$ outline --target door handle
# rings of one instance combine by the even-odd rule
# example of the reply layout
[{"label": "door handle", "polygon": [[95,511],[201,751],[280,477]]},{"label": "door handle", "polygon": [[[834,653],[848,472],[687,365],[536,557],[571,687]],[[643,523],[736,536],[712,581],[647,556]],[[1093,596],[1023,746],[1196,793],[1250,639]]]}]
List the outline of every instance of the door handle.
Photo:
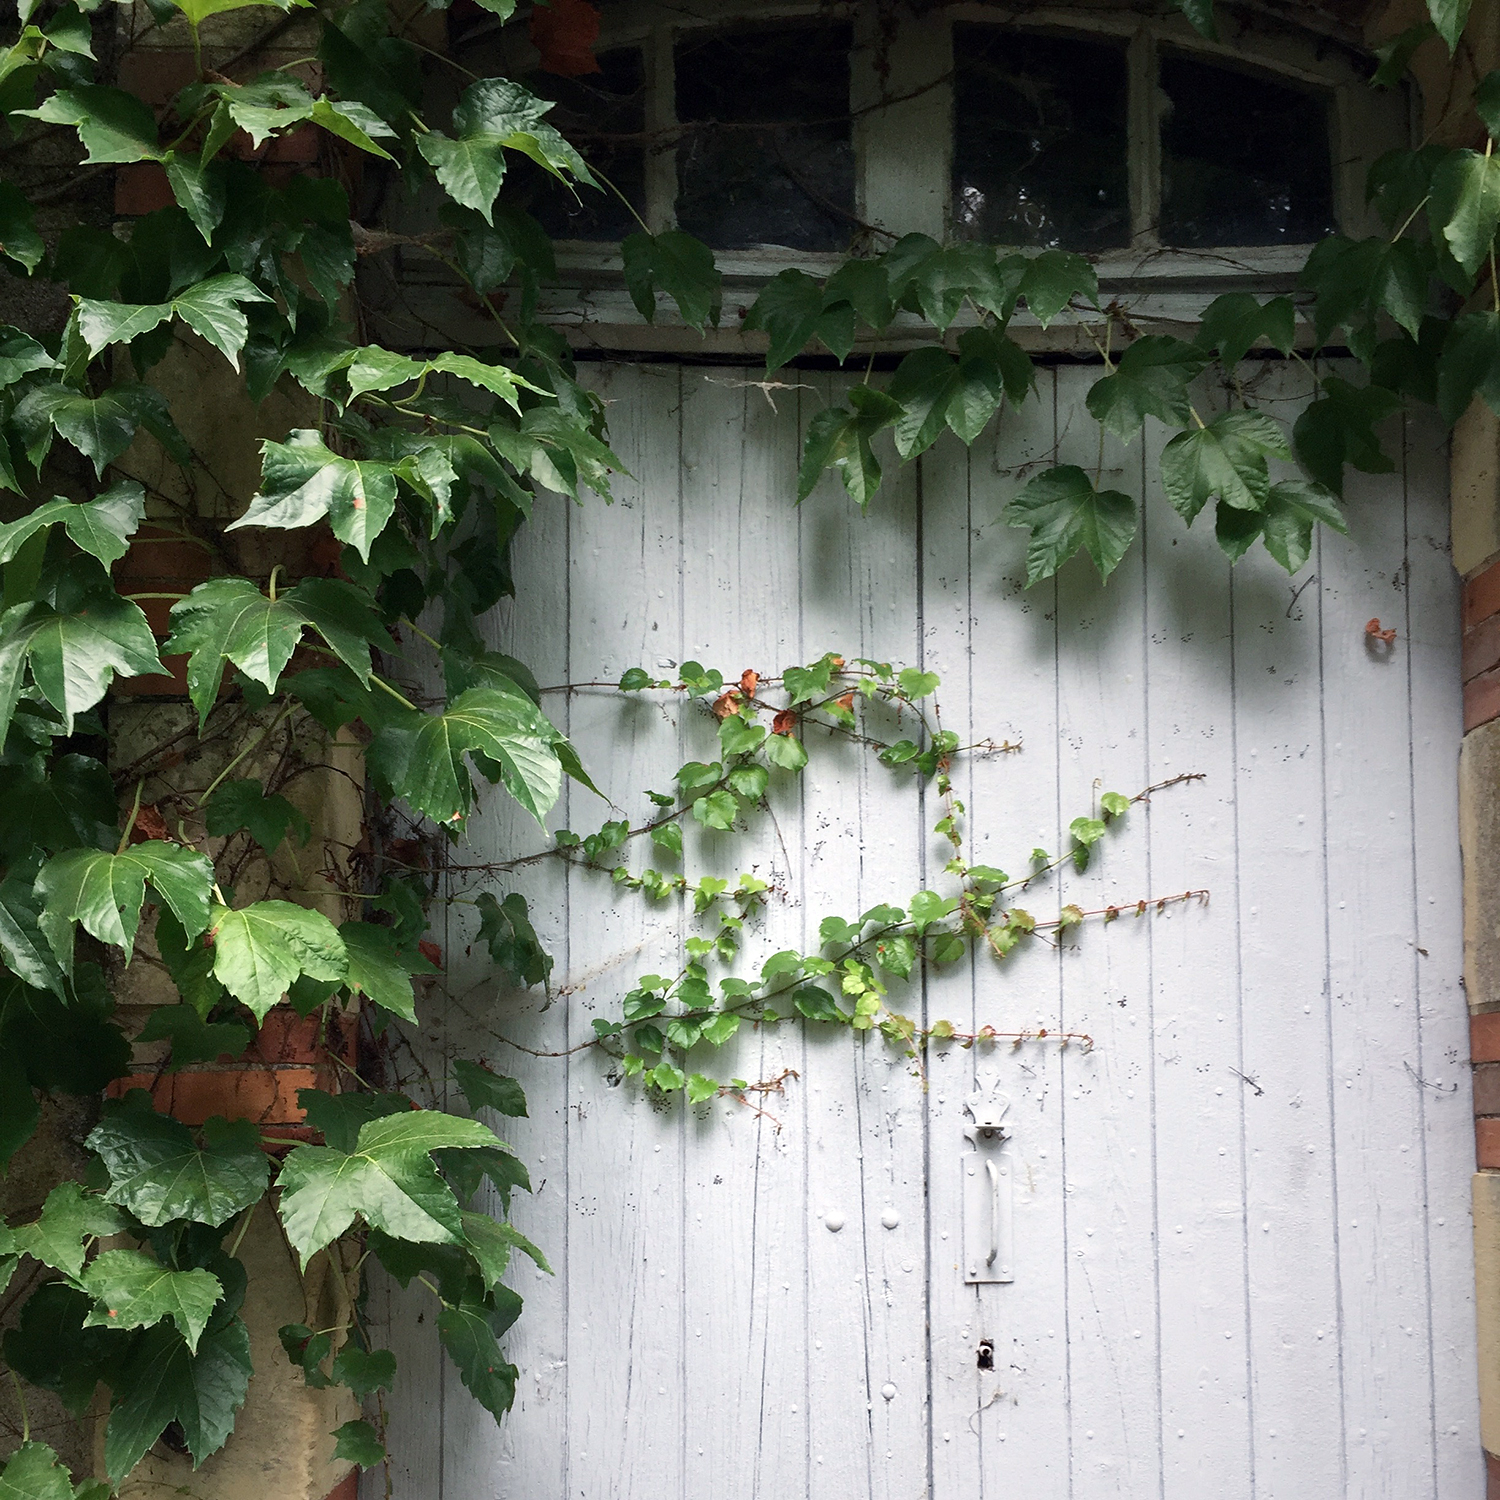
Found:
[{"label": "door handle", "polygon": [[998,1170],[992,1157],[987,1155],[985,1159],[985,1164],[990,1186],[990,1243],[985,1263],[987,1267],[992,1267],[998,1257],[1000,1232],[1000,1182]]},{"label": "door handle", "polygon": [[963,1133],[970,1147],[963,1152],[964,1278],[967,1283],[1005,1283],[1013,1280],[1012,1177],[1009,1160],[1001,1156],[1012,1137],[1004,1122],[1010,1103],[998,1090],[998,1081],[987,1075],[965,1106],[970,1120]]}]

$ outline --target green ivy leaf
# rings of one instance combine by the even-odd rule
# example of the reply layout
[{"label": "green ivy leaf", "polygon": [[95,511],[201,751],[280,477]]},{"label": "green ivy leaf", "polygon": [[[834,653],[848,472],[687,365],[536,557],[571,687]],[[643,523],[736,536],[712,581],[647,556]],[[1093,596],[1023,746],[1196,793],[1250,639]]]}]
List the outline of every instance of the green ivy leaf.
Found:
[{"label": "green ivy leaf", "polygon": [[206,244],[211,243],[214,232],[223,218],[227,202],[227,178],[222,164],[204,160],[199,153],[175,150],[168,153],[164,163],[164,169],[176,200],[193,222]]},{"label": "green ivy leaf", "polygon": [[148,885],[169,906],[190,938],[202,933],[208,925],[209,897],[214,877],[211,863],[204,855],[179,845],[153,840],[132,846],[120,854],[88,849],[66,850],[52,857],[37,876],[35,888],[44,906],[38,923],[64,968],[71,973],[74,923],[79,923],[99,941],[121,948],[129,962]]},{"label": "green ivy leaf", "polygon": [[1264,506],[1270,487],[1267,456],[1290,457],[1290,449],[1278,422],[1260,411],[1234,411],[1222,415],[1202,428],[1181,433],[1167,444],[1161,456],[1161,480],[1170,503],[1190,524],[1208,500],[1216,495],[1231,506],[1254,511]]},{"label": "green ivy leaf", "polygon": [[109,164],[161,159],[156,122],[149,106],[138,96],[120,89],[91,84],[58,91],[36,108],[13,111],[19,116],[75,127],[86,152],[84,164]]},{"label": "green ivy leaf", "polygon": [[326,1144],[341,1152],[348,1153],[356,1149],[359,1131],[368,1121],[411,1111],[416,1107],[407,1095],[399,1093],[348,1092],[334,1095],[314,1088],[298,1090],[298,1105],[304,1110],[308,1126],[323,1135]]},{"label": "green ivy leaf", "polygon": [[38,1219],[9,1231],[10,1248],[16,1254],[26,1254],[76,1280],[82,1272],[88,1244],[96,1238],[120,1233],[126,1228],[123,1218],[116,1209],[76,1182],[63,1182],[50,1191]]},{"label": "green ivy leaf", "polygon": [[1028,587],[1051,575],[1081,547],[1087,552],[1104,580],[1115,569],[1134,539],[1137,523],[1136,503],[1127,495],[1111,490],[1096,492],[1086,472],[1075,466],[1062,466],[1037,474],[1003,510],[1000,518],[1013,526],[1028,526],[1032,532],[1027,554]]},{"label": "green ivy leaf", "polygon": [[1336,375],[1323,381],[1324,396],[1305,407],[1293,426],[1293,442],[1297,457],[1311,477],[1338,496],[1343,493],[1343,468],[1346,463],[1365,473],[1394,472],[1395,462],[1382,451],[1374,427],[1402,408],[1399,396],[1374,384],[1359,389]]},{"label": "green ivy leaf", "polygon": [[1080,255],[1059,250],[1047,250],[1029,260],[1019,287],[1019,296],[1025,300],[1030,311],[1045,329],[1076,298],[1080,298],[1098,307],[1098,287],[1097,274],[1092,264]]},{"label": "green ivy leaf", "polygon": [[332,100],[323,95],[313,102],[308,118],[323,129],[366,153],[387,161],[395,161],[394,157],[379,144],[375,137],[393,137],[397,134],[373,111],[355,100]]},{"label": "green ivy leaf", "polygon": [[851,389],[849,398],[853,411],[838,407],[823,411],[812,419],[806,436],[798,482],[798,503],[810,495],[825,468],[836,468],[850,497],[864,509],[880,484],[881,467],[871,448],[871,439],[879,430],[896,422],[902,415],[902,407],[886,394],[863,385]]},{"label": "green ivy leaf", "polygon": [[633,303],[647,323],[655,320],[657,291],[672,296],[685,324],[701,332],[707,322],[718,326],[722,301],[721,276],[714,263],[713,252],[698,239],[680,230],[669,230],[657,235],[640,232],[627,236],[621,243],[623,274]]},{"label": "green ivy leaf", "polygon": [[788,733],[773,733],[765,743],[765,753],[768,760],[779,768],[799,773],[807,764],[808,754],[802,741],[794,734]]},{"label": "green ivy leaf", "polygon": [[42,370],[59,368],[57,362],[36,339],[18,329],[0,324],[0,387],[9,387],[27,375]]},{"label": "green ivy leaf", "polygon": [[10,972],[34,988],[49,991],[61,999],[65,997],[63,972],[42,932],[39,922],[41,906],[33,888],[35,875],[25,867],[9,870],[0,884],[0,955]]},{"label": "green ivy leaf", "polygon": [[1372,323],[1382,310],[1415,337],[1418,332],[1427,306],[1432,266],[1431,248],[1412,239],[1375,237],[1357,242],[1336,236],[1323,240],[1312,252],[1301,274],[1301,283],[1315,291],[1314,336],[1320,346],[1327,343],[1332,332],[1342,326],[1356,331]]},{"label": "green ivy leaf", "polygon": [[237,1317],[203,1337],[195,1354],[175,1329],[162,1324],[146,1332],[131,1353],[116,1386],[123,1393],[111,1413],[105,1435],[104,1453],[106,1470],[116,1485],[131,1471],[170,1423],[177,1422],[196,1466],[223,1446],[233,1428],[235,1412],[243,1405],[253,1369],[248,1333],[242,1320]]},{"label": "green ivy leaf", "polygon": [[363,1401],[382,1389],[391,1390],[396,1376],[397,1364],[395,1356],[388,1350],[365,1350],[347,1343],[334,1360],[330,1371],[333,1381],[349,1388],[359,1400]]},{"label": "green ivy leaf", "polygon": [[1230,292],[1215,298],[1202,315],[1196,342],[1201,348],[1217,350],[1226,367],[1232,370],[1254,346],[1265,341],[1284,355],[1289,354],[1295,342],[1295,309],[1290,297],[1277,297],[1263,304],[1248,292]]},{"label": "green ivy leaf", "polygon": [[295,831],[300,844],[305,846],[311,837],[311,827],[306,817],[284,797],[278,794],[265,795],[260,779],[250,778],[225,782],[213,792],[205,804],[205,830],[211,837],[225,837],[241,829],[247,830],[256,843],[268,854],[273,853],[284,840],[289,830]]},{"label": "green ivy leaf", "polygon": [[[553,968],[553,958],[542,946],[531,923],[527,904],[523,896],[513,891],[498,902],[492,893],[484,892],[476,899],[480,917],[479,940],[487,946],[492,961],[524,987],[545,984]],[[678,839],[680,852],[680,829]]]},{"label": "green ivy leaf", "polygon": [[200,1337],[224,1289],[216,1276],[204,1269],[173,1270],[149,1255],[129,1248],[103,1251],[80,1277],[80,1287],[97,1303],[83,1326],[128,1329],[147,1327],[169,1318],[175,1323],[190,1351],[196,1351]]},{"label": "green ivy leaf", "polygon": [[200,585],[171,609],[172,634],[163,647],[168,654],[190,653],[187,675],[189,694],[201,720],[206,718],[217,698],[226,661],[232,663],[271,693],[306,629],[311,627],[364,684],[370,677],[370,645],[387,640],[365,594],[341,580],[308,579],[270,600],[248,578],[219,576]]},{"label": "green ivy leaf", "polygon": [[1393,88],[1405,78],[1416,50],[1427,40],[1438,33],[1431,21],[1424,21],[1406,29],[1395,37],[1373,48],[1380,63],[1370,81],[1372,86],[1380,88]]},{"label": "green ivy leaf", "polygon": [[228,531],[248,526],[289,529],[309,526],[326,516],[336,536],[357,550],[368,563],[370,548],[394,513],[397,490],[395,466],[387,462],[351,460],[333,452],[314,429],[295,429],[286,443],[264,442],[262,488],[243,515],[229,525]]},{"label": "green ivy leaf", "polygon": [[394,718],[379,731],[369,751],[369,764],[389,787],[396,790],[417,810],[440,822],[460,821],[469,808],[471,789],[462,756],[475,751],[493,762],[509,793],[540,823],[560,794],[562,773],[557,751],[559,733],[524,694],[503,692],[495,688],[474,688],[460,695],[440,714],[407,713]]},{"label": "green ivy leaf", "polygon": [[299,1146],[288,1155],[280,1175],[280,1213],[288,1238],[305,1267],[312,1255],[348,1230],[358,1216],[394,1238],[427,1243],[461,1243],[462,1228],[457,1201],[427,1154],[439,1148],[497,1147],[502,1143],[481,1123],[423,1109],[372,1120],[361,1127],[355,1152],[347,1154],[329,1147]]},{"label": "green ivy leaf", "polygon": [[142,1043],[166,1039],[172,1044],[170,1062],[164,1071],[170,1072],[197,1063],[214,1062],[223,1057],[238,1059],[250,1045],[250,1032],[241,1023],[230,1021],[207,1024],[193,1003],[153,1008],[137,1040]]},{"label": "green ivy leaf", "polygon": [[214,977],[238,1000],[245,1004],[259,1020],[284,997],[294,980],[304,974],[316,979],[341,982],[349,972],[349,957],[339,932],[323,914],[284,901],[268,900],[235,910],[220,906],[213,908],[210,929],[214,953]]},{"label": "green ivy leaf", "polygon": [[505,1360],[496,1341],[520,1315],[521,1299],[504,1286],[492,1289],[489,1301],[481,1302],[466,1296],[458,1305],[445,1307],[438,1317],[439,1338],[467,1388],[498,1422],[513,1404],[518,1370]]},{"label": "green ivy leaf", "polygon": [[22,189],[12,183],[0,183],[0,252],[23,267],[29,276],[46,254],[45,243],[36,228],[34,209]]},{"label": "green ivy leaf", "polygon": [[1174,426],[1186,425],[1191,415],[1188,383],[1204,369],[1211,358],[1203,349],[1167,335],[1149,335],[1139,339],[1121,354],[1113,373],[1095,382],[1087,394],[1086,403],[1091,414],[1108,430],[1129,442],[1150,414]]},{"label": "green ivy leaf", "polygon": [[368,1421],[357,1419],[347,1422],[335,1429],[332,1434],[336,1440],[334,1458],[350,1461],[362,1468],[374,1467],[384,1462],[386,1457],[386,1450],[376,1430]]},{"label": "green ivy leaf", "polygon": [[203,1145],[198,1147],[186,1125],[156,1112],[146,1091],[136,1088],[120,1102],[106,1104],[104,1118],[87,1139],[87,1145],[99,1155],[111,1177],[104,1199],[126,1209],[148,1227],[160,1227],[178,1218],[217,1227],[259,1199],[265,1191],[270,1163],[260,1148],[258,1131],[252,1121],[211,1119],[202,1127]]},{"label": "green ivy leaf", "polygon": [[739,802],[733,793],[723,787],[706,794],[691,804],[692,816],[705,828],[727,831],[733,828],[739,812]]},{"label": "green ivy leaf", "polygon": [[1435,28],[1447,43],[1450,53],[1455,53],[1468,19],[1471,0],[1427,0],[1427,7]]},{"label": "green ivy leaf", "polygon": [[54,604],[18,605],[0,616],[0,732],[8,725],[20,694],[22,667],[29,664],[34,684],[64,719],[65,732],[71,734],[76,716],[95,706],[103,697],[116,672],[132,675],[163,671],[149,625],[139,606],[116,595],[105,577],[89,564],[87,569],[73,568],[54,591]]},{"label": "green ivy leaf", "polygon": [[747,330],[765,332],[770,338],[765,362],[768,375],[783,366],[800,352],[816,334],[824,315],[824,293],[817,281],[805,272],[787,268],[767,282],[741,325]]},{"label": "green ivy leaf", "polygon": [[1259,537],[1268,551],[1289,574],[1295,574],[1310,560],[1314,527],[1319,521],[1346,535],[1348,526],[1332,495],[1320,485],[1299,481],[1288,481],[1272,486],[1261,513],[1218,507],[1216,530],[1221,547],[1235,562]]},{"label": "green ivy leaf", "polygon": [[144,517],[145,504],[143,487],[132,481],[122,481],[90,501],[78,504],[58,496],[12,523],[0,524],[0,564],[9,563],[28,539],[38,532],[60,524],[76,545],[108,567],[127,552],[130,539]]},{"label": "green ivy leaf", "polygon": [[1451,426],[1464,414],[1477,393],[1493,410],[1500,413],[1500,314],[1487,309],[1456,315],[1449,324],[1439,359],[1437,403],[1442,419]]},{"label": "green ivy leaf", "polygon": [[414,973],[431,973],[433,967],[419,954],[408,957],[403,954],[391,929],[366,922],[350,921],[338,928],[347,954],[348,967],[345,983],[351,995],[363,995],[379,1007],[409,1022],[416,1022],[415,996],[410,976]]},{"label": "green ivy leaf", "polygon": [[1500,158],[1468,150],[1450,152],[1434,172],[1428,212],[1434,235],[1442,238],[1459,264],[1472,278],[1487,259],[1500,219]]},{"label": "green ivy leaf", "polygon": [[60,383],[32,389],[17,407],[14,420],[17,431],[24,437],[32,464],[39,468],[49,450],[53,430],[92,462],[97,477],[128,448],[148,415],[152,398],[141,395],[143,388],[120,384],[95,399]]},{"label": "green ivy leaf", "polygon": [[25,1441],[11,1454],[0,1474],[0,1500],[74,1500],[74,1489],[68,1472],[60,1463],[55,1452],[47,1445],[34,1441]]},{"label": "green ivy leaf", "polygon": [[502,1115],[510,1117],[527,1117],[526,1096],[521,1086],[515,1079],[496,1074],[482,1064],[464,1059],[458,1059],[453,1064],[454,1074],[460,1089],[471,1109],[492,1108]]},{"label": "green ivy leaf", "polygon": [[593,187],[598,185],[581,156],[543,117],[553,107],[507,78],[490,78],[471,84],[453,112],[454,138],[433,130],[417,136],[418,150],[433,168],[439,182],[457,204],[473,209],[491,223],[493,205],[506,171],[505,150],[518,151],[566,184],[570,177]]}]

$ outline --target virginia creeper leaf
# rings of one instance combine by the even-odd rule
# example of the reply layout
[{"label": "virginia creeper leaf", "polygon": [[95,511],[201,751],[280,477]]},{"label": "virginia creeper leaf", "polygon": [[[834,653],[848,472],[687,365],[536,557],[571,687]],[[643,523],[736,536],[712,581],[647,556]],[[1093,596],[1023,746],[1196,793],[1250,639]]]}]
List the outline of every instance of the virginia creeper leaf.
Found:
[{"label": "virginia creeper leaf", "polygon": [[204,1269],[174,1270],[139,1250],[117,1249],[101,1252],[82,1275],[78,1284],[97,1304],[83,1326],[132,1329],[150,1326],[170,1317],[191,1351],[196,1351],[201,1334],[224,1289],[216,1276]]},{"label": "virginia creeper leaf", "polygon": [[146,1332],[133,1350],[116,1388],[124,1392],[111,1413],[104,1438],[105,1469],[117,1484],[139,1461],[172,1422],[178,1423],[195,1466],[222,1447],[233,1427],[235,1414],[244,1402],[253,1367],[248,1332],[241,1318],[233,1317],[226,1325],[203,1337],[195,1354],[174,1327],[160,1325]]},{"label": "virginia creeper leaf", "polygon": [[1032,536],[1027,550],[1028,587],[1051,575],[1081,547],[1087,552],[1104,580],[1114,570],[1134,539],[1137,523],[1136,503],[1129,496],[1114,490],[1096,491],[1086,472],[1069,464],[1037,474],[1005,507],[1000,517],[1012,525],[1030,527]]},{"label": "virginia creeper leaf", "polygon": [[38,923],[65,970],[71,971],[74,923],[79,923],[99,941],[121,948],[129,963],[148,884],[171,909],[190,938],[202,933],[208,925],[209,897],[214,877],[211,863],[203,854],[176,844],[150,839],[118,853],[88,849],[66,850],[52,857],[38,875],[35,888],[44,906]]},{"label": "virginia creeper leaf", "polygon": [[261,1021],[301,974],[329,981],[343,980],[349,970],[349,959],[338,930],[320,913],[284,901],[267,900],[235,910],[217,906],[212,912],[210,929],[214,952],[214,977]]},{"label": "virginia creeper leaf", "polygon": [[260,1149],[258,1130],[252,1122],[211,1119],[203,1126],[201,1148],[185,1125],[155,1111],[145,1090],[132,1090],[121,1103],[105,1105],[105,1116],[86,1141],[100,1156],[111,1177],[105,1200],[125,1208],[148,1227],[159,1227],[180,1218],[217,1227],[257,1200],[265,1192],[270,1162]]}]

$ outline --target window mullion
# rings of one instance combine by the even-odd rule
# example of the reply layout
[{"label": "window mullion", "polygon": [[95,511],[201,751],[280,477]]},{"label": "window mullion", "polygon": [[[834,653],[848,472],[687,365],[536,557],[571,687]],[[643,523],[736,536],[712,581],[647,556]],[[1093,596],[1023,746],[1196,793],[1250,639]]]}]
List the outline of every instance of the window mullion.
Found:
[{"label": "window mullion", "polygon": [[1131,40],[1128,51],[1129,180],[1132,244],[1136,248],[1153,248],[1159,243],[1157,230],[1160,214],[1161,176],[1160,119],[1156,38],[1150,27],[1143,25]]},{"label": "window mullion", "polygon": [[[949,21],[910,17],[903,11],[892,26],[884,7],[866,6],[855,18],[855,43],[851,58],[851,107],[856,115],[851,136],[856,155],[857,215],[866,222],[893,233],[923,232],[941,241],[947,232],[952,118],[952,41]],[[898,101],[881,107],[883,98]]]},{"label": "window mullion", "polygon": [[645,158],[646,220],[654,233],[675,227],[678,187],[676,146],[662,146],[677,124],[674,56],[675,32],[671,24],[659,23],[651,27],[644,42],[647,88],[645,113],[648,142]]}]

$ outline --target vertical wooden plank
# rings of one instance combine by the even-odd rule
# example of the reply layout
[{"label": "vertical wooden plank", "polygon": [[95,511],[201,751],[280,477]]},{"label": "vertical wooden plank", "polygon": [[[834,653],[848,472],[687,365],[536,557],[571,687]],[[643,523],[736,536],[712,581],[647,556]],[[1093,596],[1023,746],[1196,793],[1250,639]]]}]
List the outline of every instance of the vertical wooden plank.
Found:
[{"label": "vertical wooden plank", "polygon": [[[1373,617],[1402,622],[1406,583],[1403,490],[1401,474],[1373,476],[1349,473],[1344,490],[1350,537],[1323,534],[1319,586],[1325,737],[1324,770],[1329,897],[1331,1086],[1341,1282],[1346,1456],[1349,1492],[1386,1500],[1434,1493],[1430,1360],[1426,1337],[1426,1207],[1422,1167],[1423,1085],[1414,1077],[1417,1040],[1409,702],[1400,641],[1389,650],[1366,634],[1364,622]],[[1383,434],[1388,448],[1401,440],[1398,428]]]},{"label": "vertical wooden plank", "polygon": [[[1156,1242],[1153,1181],[1152,916],[1105,925],[1093,919],[1061,941],[1061,1028],[1094,1036],[1095,1050],[1070,1046],[1060,1058],[1064,1137],[1070,1444],[1072,1497],[1155,1495],[1159,1488]],[[1101,791],[1133,795],[1151,781],[1147,686],[1146,627],[1146,543],[1141,536],[1106,584],[1083,558],[1066,565],[1058,576],[1057,732],[1061,837],[1053,852],[1068,848],[1067,826],[1078,816],[1098,817]],[[1096,846],[1085,873],[1066,865],[1033,914],[1050,921],[1063,901],[1090,911],[1152,895],[1152,833],[1144,807],[1137,807]],[[1059,461],[1087,467],[1097,485],[1143,499],[1142,441],[1127,446],[1082,420],[1085,392],[1101,372],[1097,367],[1074,366],[1057,373],[1060,420]],[[1176,858],[1167,858],[1168,881],[1180,889]]]},{"label": "vertical wooden plank", "polygon": [[[591,1049],[576,1058],[570,1074],[568,1322],[569,1494],[582,1500],[618,1493],[625,1476],[649,1475],[654,1494],[682,1496],[682,1437],[688,1396],[683,1387],[682,1308],[683,1111],[651,1109],[635,1087],[608,1087],[609,1060]],[[615,367],[600,377],[601,394],[612,403],[612,443],[633,478],[617,481],[615,505],[587,504],[574,513],[570,591],[570,675],[577,680],[613,680],[633,664],[669,672],[681,655],[681,569],[679,477],[679,373],[674,367]],[[575,966],[569,1003],[569,1045],[589,1041],[593,1015],[619,1016],[619,998],[642,972],[675,973],[681,959],[678,912],[616,898],[607,875],[574,869],[570,883],[571,929]],[[667,786],[677,765],[677,737],[658,702],[579,693],[571,722],[602,790],[634,810],[641,788]],[[637,869],[647,854],[632,848],[628,858]]]},{"label": "vertical wooden plank", "polygon": [[1412,1065],[1427,1085],[1419,1089],[1426,1212],[1427,1260],[1424,1292],[1431,1349],[1435,1494],[1469,1500],[1482,1490],[1473,1352],[1475,1340],[1470,1202],[1472,1074],[1468,1064],[1468,1012],[1462,985],[1461,881],[1455,776],[1462,721],[1461,687],[1454,664],[1459,658],[1459,582],[1448,553],[1448,450],[1434,421],[1411,416],[1405,434],[1407,591],[1403,632],[1411,740],[1413,865],[1417,1054]]},{"label": "vertical wooden plank", "polygon": [[[499,1500],[565,1496],[567,1452],[568,1180],[568,1060],[567,1047],[566,999],[540,990],[521,992],[498,980],[486,949],[474,946],[478,914],[471,904],[452,906],[446,950],[449,996],[444,1013],[445,1040],[453,1055],[480,1059],[524,1083],[528,1116],[498,1122],[501,1133],[528,1165],[534,1193],[512,1195],[511,1218],[546,1254],[556,1274],[549,1278],[524,1257],[514,1259],[507,1281],[524,1300],[524,1312],[502,1347],[519,1372],[515,1405],[500,1428],[449,1373],[443,1425],[445,1496],[490,1492]],[[567,618],[570,499],[550,494],[539,498],[533,520],[520,532],[511,554],[517,592],[479,623],[487,645],[526,663],[544,688],[568,682]],[[540,939],[554,958],[553,989],[567,986],[571,966],[566,867],[554,858],[496,874],[455,875],[455,895],[472,897],[486,890],[501,898],[515,889],[525,895]],[[505,792],[486,787],[480,795],[462,860],[475,866],[501,865],[546,847],[549,839]],[[582,818],[597,817],[604,804],[570,783],[548,823],[565,827],[575,808]],[[544,711],[567,732],[570,696],[544,693]],[[431,1340],[431,1317],[422,1331]]]},{"label": "vertical wooden plank", "polygon": [[[1044,1500],[1067,1495],[1069,1472],[1062,1073],[1061,1055],[1055,1046],[1028,1044],[1015,1051],[1004,1045],[961,1055],[962,1081],[939,1105],[932,1122],[934,1172],[961,1173],[963,1106],[978,1068],[997,1071],[1013,1119],[1015,1282],[974,1288],[949,1287],[949,1295],[974,1309],[974,1319],[958,1327],[958,1349],[970,1362],[981,1338],[994,1341],[994,1372],[976,1374],[967,1388],[954,1364],[934,1372],[935,1394],[951,1385],[938,1442],[977,1442],[983,1495],[995,1500],[1020,1492]],[[1002,415],[995,437],[976,446],[969,465],[973,612],[972,721],[977,735],[1022,742],[1019,754],[973,760],[969,821],[972,859],[1024,877],[1032,847],[1058,847],[1057,594],[1054,583],[1025,590],[1027,532],[1001,523],[1000,511],[1037,469],[1052,462],[1058,433],[1055,371],[1042,369],[1036,396]],[[975,1022],[1001,1030],[1058,1029],[1061,1015],[1057,956],[1040,944],[1024,943],[1001,963],[986,954],[976,960]],[[1033,906],[1056,888],[1011,892],[1006,901]],[[949,1222],[934,1224],[939,1235],[952,1228],[961,1255],[962,1218],[956,1204]],[[940,1266],[939,1239],[934,1249],[934,1280],[963,1273]]]},{"label": "vertical wooden plank", "polygon": [[[976,1289],[964,1284],[961,1157],[964,1101],[973,1089],[973,1054],[955,1045],[929,1047],[925,1129],[927,1164],[928,1391],[931,1415],[931,1495],[980,1495],[982,1482],[978,1434],[968,1426],[980,1406],[982,1385],[996,1374],[977,1369],[979,1297]],[[991,731],[1004,738],[997,726],[978,727],[973,710],[975,651],[971,551],[975,528],[969,489],[970,452],[947,434],[920,459],[923,625],[923,668],[939,674],[942,723],[967,745]],[[975,1031],[976,956],[926,976],[924,1002],[929,1024],[944,1018],[965,1034]],[[953,879],[941,873],[946,851],[929,838],[924,883],[947,894]],[[955,794],[972,810],[975,760],[970,752],[954,761]]]},{"label": "vertical wooden plank", "polygon": [[[806,1133],[796,1111],[801,1083],[791,1080],[785,1098],[767,1096],[760,1116],[728,1097],[690,1109],[686,1163],[685,1264],[696,1269],[684,1285],[686,1390],[712,1400],[690,1399],[686,1465],[689,1495],[761,1493],[802,1484],[810,1421],[806,1393]],[[746,668],[768,678],[802,659],[798,615],[798,526],[795,506],[798,430],[795,398],[775,410],[753,386],[754,370],[686,371],[683,377],[683,539],[692,570],[684,594],[684,652],[736,681]],[[766,905],[748,925],[737,973],[754,978],[767,955],[802,945],[800,784],[795,777],[774,771],[769,811],[747,815],[748,834],[707,834],[689,822],[685,868],[690,880],[707,873],[730,879],[751,871],[772,885]],[[801,1078],[806,1072],[801,1026],[744,1030],[723,1049],[700,1047],[692,1062],[717,1078],[774,1079],[790,1068]],[[703,704],[684,747],[684,758],[711,760],[717,755],[716,723]],[[711,919],[696,925],[707,936],[716,923]]]},{"label": "vertical wooden plank", "polygon": [[[1149,507],[1146,580],[1149,782],[1158,783],[1186,773],[1206,778],[1156,793],[1148,809],[1151,896],[1206,889],[1210,899],[1174,905],[1150,915],[1157,1226],[1160,1327],[1162,1493],[1180,1500],[1212,1490],[1230,1500],[1256,1492],[1250,1433],[1251,1369],[1246,1264],[1243,1143],[1245,1101],[1235,911],[1236,895],[1231,581],[1229,564],[1214,536],[1212,506],[1187,531],[1169,506],[1159,484],[1161,449],[1173,434],[1153,422],[1144,438]],[[1223,407],[1222,393],[1202,382],[1194,401],[1205,420]]]},{"label": "vertical wooden plank", "polygon": [[[1327,902],[1321,763],[1323,748],[1318,620],[1319,559],[1292,580],[1257,546],[1230,575],[1234,618],[1233,709],[1238,897],[1229,896],[1239,954],[1245,1117],[1245,1157],[1254,1415],[1253,1443],[1257,1494],[1269,1500],[1299,1500],[1309,1494],[1347,1494],[1343,1468],[1338,1269],[1326,1024]],[[1308,396],[1307,377],[1268,368],[1254,383],[1255,396],[1289,425]]]},{"label": "vertical wooden plank", "polygon": [[[365,1320],[373,1347],[390,1349],[398,1361],[396,1388],[385,1398],[387,1418],[386,1432],[391,1490],[395,1500],[441,1500],[444,1422],[442,1353],[434,1329],[434,1304],[430,1292],[414,1283],[404,1290],[378,1267],[370,1271]],[[359,1481],[361,1500],[384,1500],[387,1476],[385,1466],[364,1471]]]},{"label": "vertical wooden plank", "polygon": [[[817,1225],[809,1229],[810,1406],[814,1416],[810,1497],[906,1497],[923,1492],[927,1466],[924,1257],[924,1187],[921,1089],[898,1054],[870,1035],[810,1039],[808,1050],[809,1201]],[[890,466],[884,488],[863,517],[830,477],[801,509],[803,645],[810,657],[828,651],[910,664],[921,651],[914,471]],[[823,915],[855,916],[877,902],[903,899],[917,887],[921,834],[912,792],[863,749],[832,738],[814,745],[804,778],[808,812],[805,879],[809,941]],[[911,1014],[920,1001],[894,982],[889,1003]],[[811,399],[801,402],[804,426],[822,403]]]}]

